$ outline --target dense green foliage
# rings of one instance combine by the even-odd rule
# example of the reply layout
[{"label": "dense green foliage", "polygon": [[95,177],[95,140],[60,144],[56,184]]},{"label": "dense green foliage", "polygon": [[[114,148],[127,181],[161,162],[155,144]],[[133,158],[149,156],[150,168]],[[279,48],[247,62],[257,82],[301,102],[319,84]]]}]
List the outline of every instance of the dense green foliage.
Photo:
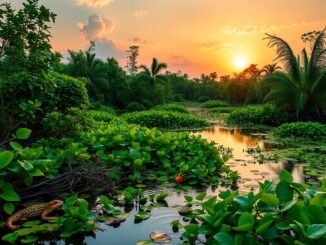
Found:
[{"label": "dense green foliage", "polygon": [[93,104],[92,102],[88,108],[90,110],[103,111],[113,115],[116,115],[116,112],[114,108],[107,106],[100,104],[102,103],[97,102],[93,102]]},{"label": "dense green foliage", "polygon": [[72,77],[54,72],[49,73],[49,79],[53,87],[53,91],[47,94],[45,99],[49,100],[49,107],[48,111],[54,111],[67,112],[68,109],[72,107],[79,108],[85,108],[89,105],[89,100],[87,91],[86,86],[86,82],[82,80],[76,79]]},{"label": "dense green foliage", "polygon": [[38,0],[27,0],[23,5],[22,9],[16,10],[8,3],[1,3],[0,6],[0,100],[0,138],[6,141],[14,130],[19,126],[29,123],[37,122],[42,113],[42,109],[47,107],[42,99],[49,89],[49,82],[45,78],[50,68],[56,61],[58,56],[51,52],[51,46],[49,42],[50,35],[49,31],[50,27],[49,24],[54,22],[56,15],[43,6],[38,6]]},{"label": "dense green foliage", "polygon": [[125,122],[137,124],[151,128],[155,127],[163,129],[192,129],[204,127],[208,126],[208,124],[204,119],[197,116],[192,115],[183,113],[169,111],[165,111],[149,110],[150,111],[135,112],[122,115],[122,118],[127,121]]},{"label": "dense green foliage", "polygon": [[227,122],[232,125],[255,125],[253,124],[261,125],[265,125],[276,126],[289,121],[290,119],[290,115],[272,105],[266,104],[268,105],[257,105],[247,106],[240,108],[238,108],[231,112],[228,118],[227,117]]},{"label": "dense green foliage", "polygon": [[184,113],[189,113],[189,111],[185,106],[176,104],[162,104],[164,105],[159,105],[154,107],[153,109],[156,110],[170,111]]},{"label": "dense green foliage", "polygon": [[205,194],[201,194],[197,195],[195,201],[191,198],[187,197],[188,204],[199,204],[200,209],[195,209],[190,216],[193,224],[184,226],[185,231],[182,236],[187,241],[194,243],[198,238],[200,242],[204,238],[198,236],[201,235],[205,236],[206,240],[205,244],[265,244],[269,243],[288,244],[322,244],[326,242],[326,211],[324,203],[326,199],[324,192],[326,191],[326,179],[323,180],[323,185],[320,190],[308,189],[305,185],[293,182],[293,176],[283,169],[280,173],[280,181],[274,189],[272,182],[266,180],[264,183],[260,183],[260,189],[258,193],[249,192],[245,195],[241,194],[237,191],[233,192],[229,190],[219,193],[220,201],[215,197],[205,198]]},{"label": "dense green foliage", "polygon": [[313,122],[292,122],[294,123],[289,123],[283,124],[274,130],[273,133],[276,136],[282,138],[304,138],[308,140],[326,141],[326,127],[324,124]]},{"label": "dense green foliage", "polygon": [[24,128],[19,128],[15,134],[15,141],[10,142],[11,150],[5,150],[0,148],[0,170],[1,174],[0,181],[1,185],[0,200],[1,203],[5,202],[4,207],[11,205],[10,209],[5,208],[5,210],[9,215],[13,212],[15,208],[11,202],[15,202],[20,201],[20,197],[17,193],[16,186],[31,186],[36,179],[46,176],[50,178],[57,174],[57,169],[61,166],[61,162],[56,160],[56,156],[52,154],[52,158],[45,157],[45,155],[43,147],[29,148],[31,147],[24,147],[17,141],[28,139],[31,133],[31,130]]},{"label": "dense green foliage", "polygon": [[92,112],[88,113],[87,111],[76,108],[69,108],[67,114],[59,112],[52,112],[48,114],[44,117],[42,121],[42,125],[49,135],[57,137],[68,136],[74,136],[78,135],[83,131],[89,130],[94,124],[93,118],[95,117],[99,120],[107,120],[105,113],[104,117],[101,112],[93,113]]},{"label": "dense green foliage", "polygon": [[112,167],[118,170],[126,169],[135,178],[139,178],[146,174],[146,169],[160,169],[173,176],[180,172],[184,172],[186,182],[199,183],[199,180],[203,180],[208,176],[219,173],[223,164],[223,159],[219,156],[219,152],[214,143],[210,143],[198,136],[191,135],[188,133],[178,133],[174,132],[164,133],[155,129],[149,129],[134,125],[130,125],[120,121],[109,124],[99,124],[92,131],[82,132],[79,137],[72,139],[65,139],[49,142],[45,141],[39,142],[42,144],[50,144],[52,148],[60,146],[56,151],[67,149],[70,153],[66,155],[65,161],[72,163],[78,163],[81,156],[86,166],[88,161],[91,167],[93,159],[97,159],[102,164],[108,167]]},{"label": "dense green foliage", "polygon": [[103,111],[90,110],[85,113],[86,117],[89,117],[93,119],[98,122],[102,122],[109,123],[114,119],[117,118],[114,115],[108,112],[104,111]]},{"label": "dense green foliage", "polygon": [[229,113],[236,109],[237,108],[231,107],[220,107],[216,108],[212,108],[207,111],[210,113]]},{"label": "dense green foliage", "polygon": [[201,105],[202,108],[213,108],[226,107],[230,106],[230,104],[224,101],[216,100],[210,100],[206,102]]}]

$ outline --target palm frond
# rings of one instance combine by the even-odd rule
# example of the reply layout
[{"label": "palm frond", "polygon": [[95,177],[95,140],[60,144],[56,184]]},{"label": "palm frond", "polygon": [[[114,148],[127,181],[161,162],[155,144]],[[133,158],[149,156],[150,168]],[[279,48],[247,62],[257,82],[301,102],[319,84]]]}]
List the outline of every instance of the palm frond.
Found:
[{"label": "palm frond", "polygon": [[157,74],[157,70],[158,62],[156,58],[153,58],[151,68],[152,76],[155,76]]},{"label": "palm frond", "polygon": [[325,50],[326,44],[326,34],[325,32],[321,32],[317,37],[315,41],[312,49],[311,58],[311,66],[314,66],[318,68],[325,67],[326,63],[326,54]]},{"label": "palm frond", "polygon": [[167,64],[165,63],[159,63],[157,66],[155,75],[158,75],[162,70],[167,68]]},{"label": "palm frond", "polygon": [[276,56],[275,61],[279,61],[283,63],[284,65],[285,70],[289,72],[294,79],[298,79],[300,75],[298,62],[291,48],[287,42],[280,38],[274,35],[266,34],[266,36],[264,39],[268,40],[268,46],[271,47],[275,47],[276,45],[277,58]]},{"label": "palm frond", "polygon": [[148,74],[146,75],[151,76],[151,72],[149,68],[148,67],[144,65],[140,65],[139,68],[143,71],[141,72]]}]

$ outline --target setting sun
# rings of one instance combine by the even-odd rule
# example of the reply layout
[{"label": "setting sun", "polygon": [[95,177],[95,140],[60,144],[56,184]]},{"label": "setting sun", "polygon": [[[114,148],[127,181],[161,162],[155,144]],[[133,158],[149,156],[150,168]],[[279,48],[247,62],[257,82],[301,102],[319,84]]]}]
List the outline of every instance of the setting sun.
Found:
[{"label": "setting sun", "polygon": [[236,68],[241,69],[245,68],[247,65],[247,60],[243,57],[237,57],[236,59],[235,57],[234,63],[236,67]]}]

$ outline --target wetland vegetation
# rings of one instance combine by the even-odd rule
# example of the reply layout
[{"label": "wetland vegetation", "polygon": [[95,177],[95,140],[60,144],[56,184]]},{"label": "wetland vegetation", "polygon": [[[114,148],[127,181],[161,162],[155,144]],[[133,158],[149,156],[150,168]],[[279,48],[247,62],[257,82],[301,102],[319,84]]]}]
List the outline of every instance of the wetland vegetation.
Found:
[{"label": "wetland vegetation", "polygon": [[[326,240],[326,37],[325,30],[303,34],[302,39],[311,45],[311,51],[302,50],[302,60],[294,54],[289,44],[279,37],[266,34],[268,45],[276,48],[279,65],[271,64],[261,68],[253,64],[236,74],[219,78],[213,73],[192,79],[186,74],[168,72],[168,65],[153,58],[150,66],[136,64],[140,50],[138,46],[131,46],[128,51],[128,73],[111,56],[102,61],[95,53],[96,42],[91,42],[88,50],[70,51],[65,63],[61,54],[52,51],[50,27],[58,16],[35,0],[26,0],[19,11],[10,3],[0,3],[0,223],[2,244],[109,244],[153,244],[157,242],[177,244],[325,244]],[[54,212],[56,217],[46,220],[39,209],[17,217],[17,212],[36,203],[47,202],[56,199],[64,201],[61,208],[48,208],[47,212]],[[21,226],[16,230],[9,230],[8,217]],[[32,214],[39,213],[39,218]]]}]

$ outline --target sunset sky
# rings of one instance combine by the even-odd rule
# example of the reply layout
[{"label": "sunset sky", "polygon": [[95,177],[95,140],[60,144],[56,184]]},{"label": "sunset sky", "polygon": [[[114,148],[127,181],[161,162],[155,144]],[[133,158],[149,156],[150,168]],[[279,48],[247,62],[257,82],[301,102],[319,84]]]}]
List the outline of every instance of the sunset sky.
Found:
[{"label": "sunset sky", "polygon": [[[176,72],[180,70],[194,76],[215,71],[220,75],[239,71],[241,64],[254,63],[260,66],[273,62],[275,50],[267,48],[266,41],[262,40],[265,32],[279,36],[290,42],[296,53],[304,46],[299,36],[306,32],[323,29],[326,24],[326,0],[320,0],[159,0],[43,0],[40,2],[49,8],[58,15],[52,31],[53,36],[52,43],[54,49],[65,55],[68,49],[77,50],[86,48],[90,40],[95,40],[97,44],[97,53],[99,57],[104,58],[113,56],[118,59],[121,65],[125,65],[126,55],[125,50],[131,45],[140,45],[140,51],[139,64],[150,64],[152,57],[157,57],[161,61],[168,63],[169,70]],[[8,0],[18,7],[22,4],[23,0]]]}]

